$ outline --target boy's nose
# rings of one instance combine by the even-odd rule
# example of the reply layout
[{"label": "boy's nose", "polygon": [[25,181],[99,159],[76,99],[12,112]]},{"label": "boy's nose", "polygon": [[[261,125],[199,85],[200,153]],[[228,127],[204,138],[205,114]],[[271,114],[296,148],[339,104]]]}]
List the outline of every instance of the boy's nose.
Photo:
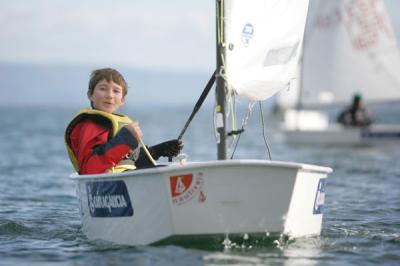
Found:
[{"label": "boy's nose", "polygon": [[113,94],[112,91],[107,91],[105,95],[107,98],[112,98]]}]

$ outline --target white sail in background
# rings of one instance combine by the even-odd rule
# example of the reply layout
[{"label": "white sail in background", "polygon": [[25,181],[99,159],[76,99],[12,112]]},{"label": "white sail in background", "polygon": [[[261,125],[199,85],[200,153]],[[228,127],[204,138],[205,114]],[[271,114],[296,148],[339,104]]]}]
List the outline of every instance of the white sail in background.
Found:
[{"label": "white sail in background", "polygon": [[395,37],[383,1],[357,0],[315,0],[310,2],[309,16],[307,24],[304,45],[304,55],[302,67],[302,104],[307,106],[334,103],[348,103],[354,93],[361,93],[364,99],[370,102],[394,101],[400,99],[400,56]]},{"label": "white sail in background", "polygon": [[225,23],[226,53],[225,64],[227,81],[239,95],[243,95],[252,100],[264,100],[270,97],[283,88],[287,87],[297,76],[298,61],[302,50],[302,43],[309,0],[230,0],[225,2]]}]

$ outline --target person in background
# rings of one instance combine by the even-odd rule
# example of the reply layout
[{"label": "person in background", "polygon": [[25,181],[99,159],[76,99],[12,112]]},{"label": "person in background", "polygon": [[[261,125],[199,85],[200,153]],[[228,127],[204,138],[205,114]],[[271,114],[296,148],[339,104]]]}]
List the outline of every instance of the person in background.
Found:
[{"label": "person in background", "polygon": [[372,116],[368,110],[366,109],[365,104],[360,94],[355,94],[353,98],[353,103],[343,111],[342,111],[338,117],[338,122],[345,126],[352,126],[361,127],[368,126],[373,122],[372,120]]},{"label": "person in background", "polygon": [[[87,108],[80,111],[72,120],[68,125],[65,132],[65,142],[69,157],[76,171],[80,174],[92,174],[120,172],[137,168],[153,166],[152,161],[139,145],[142,135],[141,130],[137,121],[133,121],[128,117],[124,115],[115,113],[119,107],[123,106],[128,90],[128,86],[122,75],[116,70],[111,68],[97,69],[92,72],[87,93],[92,109]],[[152,157],[157,161],[161,156],[172,157],[178,155],[183,146],[180,140],[174,139],[148,148]]]}]

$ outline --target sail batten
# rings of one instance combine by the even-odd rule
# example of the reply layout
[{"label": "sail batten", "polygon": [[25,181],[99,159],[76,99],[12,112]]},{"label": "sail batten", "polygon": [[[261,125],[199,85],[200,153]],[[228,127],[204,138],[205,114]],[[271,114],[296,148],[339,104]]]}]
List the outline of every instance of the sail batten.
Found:
[{"label": "sail batten", "polygon": [[301,53],[303,36],[308,5],[308,0],[252,0],[251,2],[243,0],[231,0],[225,2],[225,32],[226,80],[239,95],[245,96],[252,100],[264,100],[270,97],[283,88],[287,88],[292,81],[297,78],[298,61]]}]

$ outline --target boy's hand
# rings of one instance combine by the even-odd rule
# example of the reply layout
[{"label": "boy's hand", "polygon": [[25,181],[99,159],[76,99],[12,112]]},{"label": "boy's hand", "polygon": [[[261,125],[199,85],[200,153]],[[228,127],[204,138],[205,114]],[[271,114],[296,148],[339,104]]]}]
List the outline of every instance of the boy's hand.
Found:
[{"label": "boy's hand", "polygon": [[158,160],[157,159],[162,156],[169,157],[173,157],[177,156],[182,149],[183,148],[183,144],[181,140],[174,139],[159,144],[151,147],[150,146],[149,150],[154,159]]},{"label": "boy's hand", "polygon": [[132,123],[126,126],[125,126],[138,141],[142,136],[142,132],[139,126],[139,122],[137,121],[133,121]]}]

